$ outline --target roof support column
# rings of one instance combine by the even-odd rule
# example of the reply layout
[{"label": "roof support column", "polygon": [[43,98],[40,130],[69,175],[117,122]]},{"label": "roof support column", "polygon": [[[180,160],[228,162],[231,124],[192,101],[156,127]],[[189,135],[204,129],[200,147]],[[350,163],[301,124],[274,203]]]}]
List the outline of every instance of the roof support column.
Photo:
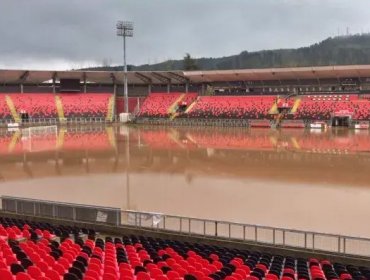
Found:
[{"label": "roof support column", "polygon": [[87,81],[86,74],[87,73],[83,73],[83,77],[84,87],[84,93],[88,92],[87,91],[87,86],[86,79]]},{"label": "roof support column", "polygon": [[57,72],[54,72],[52,78],[53,88],[53,92],[55,95],[56,91],[56,86]]},{"label": "roof support column", "polygon": [[169,82],[167,85],[167,93],[170,93],[171,85]]},{"label": "roof support column", "polygon": [[18,80],[20,84],[20,89],[21,93],[24,93],[24,86],[23,84],[27,79],[29,75],[29,71],[24,71],[26,72],[23,72],[21,76],[20,76]]},{"label": "roof support column", "polygon": [[152,90],[152,86],[149,82],[148,87],[148,94],[150,94]]},{"label": "roof support column", "polygon": [[188,93],[189,89],[189,84],[187,81],[185,84],[185,93]]}]

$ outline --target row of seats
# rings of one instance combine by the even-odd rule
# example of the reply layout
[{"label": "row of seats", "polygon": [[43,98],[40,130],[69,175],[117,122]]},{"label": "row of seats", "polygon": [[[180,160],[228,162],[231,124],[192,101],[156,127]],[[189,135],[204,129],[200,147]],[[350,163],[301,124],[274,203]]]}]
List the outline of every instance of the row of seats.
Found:
[{"label": "row of seats", "polygon": [[[201,96],[197,98],[188,94],[189,101],[185,97],[181,100],[187,100],[186,105],[191,106],[186,114],[181,114],[180,117],[199,118],[236,118],[259,119],[268,119],[272,118],[270,111],[273,107],[275,103],[278,108],[293,108],[295,102],[295,98],[287,98],[289,99],[280,98],[278,103],[276,104],[277,96]],[[349,111],[354,120],[370,120],[370,102],[365,99],[359,99],[357,95],[309,95],[302,98],[300,103],[293,114],[285,117],[291,119],[327,120],[331,119],[332,115],[340,111]],[[153,93],[148,96],[141,108],[139,116],[144,117],[169,117],[168,109],[180,98],[180,93]]]},{"label": "row of seats", "polygon": [[254,119],[269,118],[269,112],[277,97],[271,96],[232,96],[203,96],[198,98],[195,105],[194,105],[189,113],[189,117],[202,118],[245,118]]},{"label": "row of seats", "polygon": [[[34,118],[58,118],[58,112],[57,103],[55,97],[57,95],[51,93],[49,94],[26,93],[28,94],[0,94],[0,117],[4,119],[12,119],[12,110],[19,114],[23,112],[28,113],[29,117]],[[66,118],[81,117],[106,117],[109,109],[109,99],[111,98],[112,94],[75,93],[71,94],[64,93],[59,95],[62,105],[62,109]]]},{"label": "row of seats", "polygon": [[[275,255],[242,249],[232,249],[218,246],[161,239],[157,238],[132,236],[96,238],[96,233],[92,230],[63,227],[57,227],[43,223],[34,223],[27,221],[4,218],[0,218],[0,280],[136,280],[280,280],[361,280],[370,279],[370,269],[366,267],[359,267],[337,263],[332,264],[329,260],[306,259],[287,256]],[[57,234],[61,237],[60,242],[53,239]],[[88,238],[82,238],[79,233],[86,233]],[[68,235],[73,233],[73,239]]]},{"label": "row of seats", "polygon": [[370,120],[370,102],[361,100],[345,101],[334,100],[328,101],[317,101],[303,99],[295,114],[293,116],[294,119],[324,120],[330,120],[333,114],[336,114],[337,112],[346,111],[351,115],[354,120]]},{"label": "row of seats", "polygon": [[89,93],[91,94],[59,94],[60,98],[63,105],[64,116],[67,118],[82,117],[99,117],[103,118],[107,117],[107,115],[109,108],[109,100],[112,96],[112,94],[95,94]]},{"label": "row of seats", "polygon": [[[140,97],[129,97],[128,100],[128,109],[129,113],[135,113],[136,109],[139,108],[144,101],[144,98]],[[124,102],[125,104],[124,98],[117,98],[116,100],[117,114],[124,113]]]}]

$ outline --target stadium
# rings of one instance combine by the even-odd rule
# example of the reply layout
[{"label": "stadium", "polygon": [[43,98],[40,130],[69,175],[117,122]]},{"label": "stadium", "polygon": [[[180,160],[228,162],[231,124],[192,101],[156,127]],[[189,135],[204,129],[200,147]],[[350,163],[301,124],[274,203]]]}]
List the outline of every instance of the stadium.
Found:
[{"label": "stadium", "polygon": [[[157,123],[169,125],[230,125],[235,126],[284,128],[345,127],[360,129],[369,129],[370,75],[370,66],[346,66],[295,68],[258,69],[214,71],[140,72],[129,72],[127,76],[130,95],[126,100],[123,96],[123,73],[105,72],[82,72],[28,71],[4,70],[0,71],[2,99],[1,103],[3,124],[11,124],[49,122],[49,123],[98,122],[107,122],[124,121],[122,114],[130,113],[128,119],[136,123]],[[127,112],[124,111],[127,102]]]},{"label": "stadium", "polygon": [[[259,214],[240,215],[244,211],[263,213],[267,204],[276,209],[274,198],[280,191],[289,192],[289,185],[263,186],[269,195],[263,205],[245,206],[243,201],[235,201],[232,213],[214,210],[213,205],[222,205],[236,195],[259,201],[261,192],[238,187],[234,179],[252,177],[264,181],[273,176],[287,182],[312,182],[317,185],[323,180],[332,184],[368,185],[368,175],[363,170],[370,167],[369,153],[370,89],[370,66],[349,66],[211,71],[146,71],[128,72],[128,99],[123,95],[123,72],[85,71],[36,71],[0,70],[1,121],[3,128],[0,143],[2,190],[2,212],[0,229],[2,257],[1,279],[171,279],[201,280],[322,279],[367,279],[370,274],[367,266],[370,249],[370,239],[355,236],[367,236],[360,219],[350,222],[352,229],[344,230],[338,222],[329,227],[315,221],[310,228],[295,218],[289,222],[283,218],[291,207],[275,210],[285,226],[278,227],[273,220],[261,226]],[[329,190],[335,193],[334,208],[325,212],[333,221],[339,212],[340,201],[346,201],[346,208],[361,209],[356,199],[351,200],[346,192]],[[321,190],[305,190],[303,186],[297,186],[307,196],[289,194],[285,203],[297,202],[303,206],[309,197],[315,198],[323,195]],[[212,203],[206,203],[191,190],[211,193]],[[125,177],[124,183],[95,175],[108,173]],[[227,194],[213,189],[223,181],[230,186]],[[312,219],[323,214],[319,208],[310,210]],[[165,169],[172,170],[163,182],[160,175]],[[194,178],[205,178],[212,175],[205,186]],[[185,198],[194,202],[192,209],[181,201]],[[308,214],[296,207],[294,217]],[[75,189],[65,192],[63,188],[73,183]],[[244,168],[234,167],[232,162],[241,162]],[[216,178],[221,173],[230,179]],[[349,224],[350,216],[342,214]],[[167,200],[157,195],[166,193]],[[270,164],[280,167],[271,170]],[[90,196],[83,196],[88,188]],[[334,135],[332,129],[340,129]],[[186,191],[190,181],[192,188]],[[44,191],[47,185],[52,191]]]},{"label": "stadium", "polygon": [[[341,0],[333,6],[323,2],[313,8],[308,2],[280,1],[279,7],[262,0],[244,4],[240,1],[192,1],[151,1],[99,4],[93,0],[89,6],[73,0],[70,5],[57,1],[49,6],[35,1],[20,8],[7,0],[0,10],[0,23],[8,26],[7,19],[12,16],[9,27],[1,30],[0,59],[0,280],[366,280],[370,279],[370,84],[370,32],[352,35],[347,31],[308,47],[301,46],[315,39],[313,29],[321,36],[325,35],[329,15],[342,23]],[[130,13],[139,23],[138,41],[132,49],[134,65],[126,65],[126,39],[133,36],[133,22],[118,21],[116,27],[117,36],[123,40],[123,68],[110,46],[107,28],[112,28],[112,18],[121,17],[122,10],[126,18]],[[177,55],[186,49],[215,56],[236,50],[235,45],[245,45],[252,50],[228,57],[201,57],[194,60],[187,52],[183,60],[169,59],[159,63],[150,63],[150,57]],[[113,55],[116,66],[63,67],[64,62],[95,62],[107,54]],[[360,4],[350,3],[345,15],[349,23],[354,9],[359,10]],[[301,19],[288,24],[296,15],[309,17],[309,25],[301,25]],[[14,37],[19,27],[13,19],[20,20],[22,36]],[[290,37],[290,31],[295,29],[299,37]],[[358,10],[355,19],[364,19]],[[298,9],[305,6],[303,15]]]}]

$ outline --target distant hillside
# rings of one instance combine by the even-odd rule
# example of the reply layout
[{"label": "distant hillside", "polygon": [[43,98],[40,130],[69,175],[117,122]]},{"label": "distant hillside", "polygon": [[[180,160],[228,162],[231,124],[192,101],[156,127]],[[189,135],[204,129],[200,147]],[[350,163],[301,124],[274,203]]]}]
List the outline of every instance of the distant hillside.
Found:
[{"label": "distant hillside", "polygon": [[[288,49],[266,50],[255,52],[244,51],[238,55],[234,55],[220,58],[203,58],[195,59],[196,64],[200,70],[214,70],[237,69],[260,68],[285,67],[319,66],[334,65],[370,64],[370,33],[361,35],[341,36],[327,39],[319,43],[306,47],[295,49]],[[161,63],[149,65],[148,64],[137,66],[129,66],[129,70],[145,71],[166,70],[183,70],[183,60],[169,60]],[[96,68],[91,68],[88,70],[120,70],[120,67],[98,67]]]}]

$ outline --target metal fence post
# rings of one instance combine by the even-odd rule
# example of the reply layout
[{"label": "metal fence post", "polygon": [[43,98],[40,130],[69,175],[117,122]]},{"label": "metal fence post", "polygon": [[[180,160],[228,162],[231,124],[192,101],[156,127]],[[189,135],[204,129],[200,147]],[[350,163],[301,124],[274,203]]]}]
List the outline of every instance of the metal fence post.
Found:
[{"label": "metal fence post", "polygon": [[346,254],[347,253],[346,250],[346,237],[343,237],[343,253]]},{"label": "metal fence post", "polygon": [[182,231],[182,217],[180,217],[180,222],[179,229],[181,233]]},{"label": "metal fence post", "polygon": [[257,236],[258,232],[256,224],[255,227],[255,242],[257,242],[258,238]]},{"label": "metal fence post", "polygon": [[339,235],[338,237],[338,253],[340,253],[341,249],[341,239]]},{"label": "metal fence post", "polygon": [[246,238],[246,227],[247,226],[243,225],[243,238],[244,242]]},{"label": "metal fence post", "polygon": [[73,221],[76,221],[76,208],[74,207],[72,207]]},{"label": "metal fence post", "polygon": [[304,235],[304,245],[305,243],[304,248],[307,249],[307,232],[305,232]]}]

